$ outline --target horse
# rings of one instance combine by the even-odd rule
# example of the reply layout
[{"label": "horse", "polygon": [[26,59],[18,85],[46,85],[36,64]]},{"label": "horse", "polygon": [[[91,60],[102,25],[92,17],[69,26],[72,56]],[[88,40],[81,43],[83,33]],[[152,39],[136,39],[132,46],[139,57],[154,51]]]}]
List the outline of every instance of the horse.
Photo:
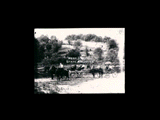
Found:
[{"label": "horse", "polygon": [[103,72],[104,73],[102,68],[93,68],[89,70],[89,74],[90,72],[93,76],[93,78],[95,78],[95,74],[98,73],[99,74],[99,78],[103,76]]},{"label": "horse", "polygon": [[45,66],[44,69],[44,73],[48,73],[50,68],[49,66]]},{"label": "horse", "polygon": [[56,78],[57,76],[57,81],[60,81],[61,77],[62,79],[64,75],[65,76],[68,78],[69,81],[69,71],[64,69],[65,68],[57,68],[57,70],[55,72]]},{"label": "horse", "polygon": [[51,75],[51,79],[53,79],[53,74],[55,74],[57,69],[56,67],[52,65],[49,69],[50,75]]},{"label": "horse", "polygon": [[75,66],[77,65],[72,66],[74,67],[68,68],[68,70],[75,71],[77,67]]},{"label": "horse", "polygon": [[80,71],[84,69],[86,67],[81,65],[78,69],[77,67],[77,70]]}]

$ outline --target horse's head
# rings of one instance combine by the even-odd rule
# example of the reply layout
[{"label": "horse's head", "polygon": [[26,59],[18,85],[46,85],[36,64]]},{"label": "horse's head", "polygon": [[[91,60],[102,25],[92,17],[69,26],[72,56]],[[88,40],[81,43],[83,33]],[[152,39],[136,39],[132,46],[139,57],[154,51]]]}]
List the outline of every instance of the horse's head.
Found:
[{"label": "horse's head", "polygon": [[52,65],[49,70],[50,71],[56,71],[58,69],[56,67]]}]

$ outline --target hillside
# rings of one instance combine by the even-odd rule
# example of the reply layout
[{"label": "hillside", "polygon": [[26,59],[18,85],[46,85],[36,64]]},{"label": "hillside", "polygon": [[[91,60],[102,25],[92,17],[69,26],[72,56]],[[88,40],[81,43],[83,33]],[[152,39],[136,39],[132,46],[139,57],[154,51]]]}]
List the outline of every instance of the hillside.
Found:
[{"label": "hillside", "polygon": [[[77,40],[80,41],[81,41],[82,45],[81,49],[80,47],[81,52],[80,52],[82,57],[86,57],[85,52],[85,50],[86,46],[87,46],[89,50],[89,54],[93,56],[93,52],[95,49],[99,47],[102,48],[102,49],[104,53],[102,54],[107,54],[107,47],[106,43],[96,42],[88,42],[81,40]],[[63,44],[64,43],[66,44],[62,45],[62,48],[58,51],[61,52],[65,52],[63,51],[67,52],[69,50],[74,49],[75,48],[71,45],[69,45],[67,40],[63,40]],[[72,41],[72,44],[74,44],[74,41]],[[64,53],[63,55],[65,55]]]}]

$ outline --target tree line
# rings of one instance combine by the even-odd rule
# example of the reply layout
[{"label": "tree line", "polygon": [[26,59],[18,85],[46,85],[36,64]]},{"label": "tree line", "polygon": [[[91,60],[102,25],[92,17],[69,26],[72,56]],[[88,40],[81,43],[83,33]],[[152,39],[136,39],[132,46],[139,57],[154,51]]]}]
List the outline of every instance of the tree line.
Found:
[{"label": "tree line", "polygon": [[[50,64],[54,64],[61,63],[59,62],[65,63],[65,60],[66,61],[64,57],[58,55],[58,52],[59,50],[62,46],[63,42],[57,39],[56,36],[51,36],[49,39],[48,36],[41,35],[41,36],[36,39],[37,38],[34,38],[34,42],[35,48],[34,46],[35,57],[34,62],[36,67],[36,64],[41,62],[44,66],[49,66]],[[109,61],[114,62],[117,57],[118,52],[119,48],[118,45],[115,40],[105,36],[104,38],[97,36],[93,34],[89,34],[85,35],[79,34],[81,35],[68,35],[65,39],[69,41],[72,40],[78,40],[78,41],[75,41],[74,44],[75,49],[68,51],[65,57],[79,57],[81,56],[80,52],[80,48],[82,45],[81,41],[79,41],[78,39],[84,40],[86,41],[105,42],[109,49],[109,50],[105,58],[102,57],[103,51],[101,48],[96,48],[94,52],[93,51],[94,55],[98,56],[98,60],[100,60],[105,59]],[[88,56],[90,55],[89,52],[90,51],[86,46],[85,50],[86,56]]]},{"label": "tree line", "polygon": [[116,48],[118,48],[118,45],[114,39],[110,39],[112,38],[106,36],[103,38],[100,36],[98,36],[94,34],[87,34],[85,35],[81,34],[77,35],[73,34],[71,35],[69,35],[64,39],[69,41],[68,42],[70,45],[71,43],[71,41],[80,40],[88,41],[99,42],[108,43],[109,45],[109,49]]},{"label": "tree line", "polygon": [[[103,51],[101,48],[96,48],[94,52],[94,54],[98,56],[98,60],[106,59],[107,60],[112,62],[117,61],[119,60],[116,59],[118,54],[119,48],[118,44],[115,42],[117,41],[111,38],[106,36],[103,38],[100,36],[98,36],[94,34],[87,34],[85,35],[81,34],[77,35],[73,34],[71,35],[69,35],[64,39],[69,41],[68,42],[71,46],[72,41],[76,41],[73,45],[75,46],[80,46],[81,44],[80,40],[89,41],[97,42],[101,42],[105,43],[106,46],[107,44],[108,52],[106,56],[105,54],[106,58],[104,58],[102,57]],[[85,49],[86,55],[87,56],[89,56],[88,50],[89,52],[88,48]],[[75,47],[77,48],[79,47]]]}]

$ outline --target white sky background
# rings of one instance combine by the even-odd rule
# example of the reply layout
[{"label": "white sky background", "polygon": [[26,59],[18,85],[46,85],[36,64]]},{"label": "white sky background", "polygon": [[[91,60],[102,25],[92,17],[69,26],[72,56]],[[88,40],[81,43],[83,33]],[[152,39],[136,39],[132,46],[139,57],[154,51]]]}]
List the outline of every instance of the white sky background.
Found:
[{"label": "white sky background", "polygon": [[36,38],[42,36],[40,35],[45,35],[49,37],[49,38],[53,35],[59,40],[63,40],[69,35],[76,34],[74,35],[83,34],[83,35],[90,34],[94,34],[98,36],[101,36],[103,38],[106,36],[116,40],[116,41],[119,45],[120,50],[119,51],[119,55],[118,53],[120,60],[121,64],[122,63],[123,57],[124,52],[123,52],[124,50],[125,28],[76,28],[64,29],[58,28],[60,29],[54,29],[48,28],[50,29],[46,28],[47,29],[41,28],[43,29],[38,28],[33,30],[35,31],[33,32],[36,32],[35,37]]},{"label": "white sky background", "polygon": [[98,36],[102,36],[100,37],[104,38],[104,36],[110,37],[114,39],[117,39],[118,41],[118,36],[120,35],[119,32],[120,30],[124,31],[124,28],[78,28],[62,29],[49,29],[51,28],[47,29],[49,28],[43,29],[45,28],[41,29],[38,29],[38,28],[33,31],[36,32],[35,36],[36,38],[42,35],[46,35],[50,38],[53,35],[57,37],[57,39],[62,40],[63,40],[68,36],[66,35],[70,35],[75,34],[75,35],[82,34],[86,35],[87,34],[94,34]]}]

